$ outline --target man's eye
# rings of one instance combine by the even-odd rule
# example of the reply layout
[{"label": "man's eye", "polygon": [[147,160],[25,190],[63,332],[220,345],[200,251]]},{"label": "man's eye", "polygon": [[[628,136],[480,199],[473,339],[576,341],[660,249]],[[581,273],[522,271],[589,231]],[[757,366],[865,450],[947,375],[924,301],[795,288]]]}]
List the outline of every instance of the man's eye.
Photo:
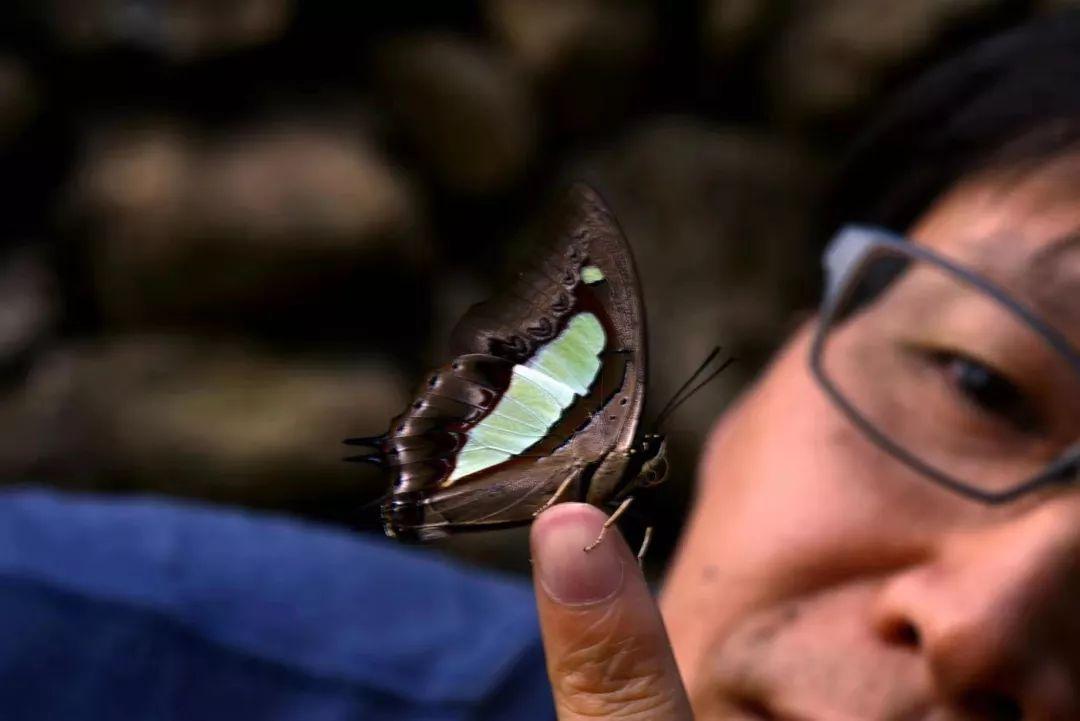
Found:
[{"label": "man's eye", "polygon": [[954,352],[942,351],[934,354],[934,360],[944,373],[948,384],[967,400],[981,410],[992,414],[1027,434],[1039,431],[1039,419],[1022,390],[1002,374],[984,363]]}]

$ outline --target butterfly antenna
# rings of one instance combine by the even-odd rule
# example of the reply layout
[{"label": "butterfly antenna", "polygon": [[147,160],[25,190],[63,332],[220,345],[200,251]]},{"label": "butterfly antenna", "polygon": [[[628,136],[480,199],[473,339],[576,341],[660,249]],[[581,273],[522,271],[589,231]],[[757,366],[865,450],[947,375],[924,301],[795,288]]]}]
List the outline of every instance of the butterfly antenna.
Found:
[{"label": "butterfly antenna", "polygon": [[685,393],[677,402],[669,403],[669,407],[658,417],[654,424],[655,429],[659,430],[664,421],[679,407],[718,376],[730,365],[739,359],[733,356],[727,359],[715,370],[699,383]]},{"label": "butterfly antenna", "polygon": [[686,388],[690,386],[695,379],[715,358],[719,354],[721,347],[716,345],[701,364],[672,396],[659,413],[657,418],[661,418],[667,414],[670,408],[676,401]]}]

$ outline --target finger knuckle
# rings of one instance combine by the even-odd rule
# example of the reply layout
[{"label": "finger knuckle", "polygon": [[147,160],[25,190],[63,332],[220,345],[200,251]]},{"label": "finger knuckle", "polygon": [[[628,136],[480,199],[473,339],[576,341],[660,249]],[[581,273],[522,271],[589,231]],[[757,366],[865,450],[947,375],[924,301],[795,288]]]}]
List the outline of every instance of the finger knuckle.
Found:
[{"label": "finger knuckle", "polygon": [[674,701],[667,689],[665,666],[640,639],[633,637],[618,637],[601,631],[583,634],[578,645],[563,655],[553,669],[557,694],[569,710],[584,718],[665,718],[665,713],[674,708]]},{"label": "finger knuckle", "polygon": [[581,695],[563,697],[563,707],[577,718],[612,719],[630,720],[635,719],[658,719],[675,718],[677,711],[676,705],[673,700],[665,696],[648,695],[642,696],[624,695],[618,698],[583,694]]}]

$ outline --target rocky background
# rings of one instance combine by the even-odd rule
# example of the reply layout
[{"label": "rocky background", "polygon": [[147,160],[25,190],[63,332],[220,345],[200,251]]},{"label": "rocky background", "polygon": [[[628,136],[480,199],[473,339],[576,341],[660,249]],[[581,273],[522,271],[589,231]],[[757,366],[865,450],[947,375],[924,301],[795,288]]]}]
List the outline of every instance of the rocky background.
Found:
[{"label": "rocky background", "polygon": [[[424,370],[442,361],[449,330],[460,313],[527,253],[544,210],[569,179],[590,178],[608,197],[635,247],[649,309],[654,407],[665,400],[716,343],[742,360],[671,419],[674,477],[651,502],[660,521],[656,565],[671,548],[691,489],[695,453],[709,424],[813,302],[818,277],[815,212],[843,147],[886,92],[931,62],[1001,28],[1073,3],[1049,0],[507,0],[379,3],[282,0],[15,0],[0,11],[0,479],[88,491],[154,493],[269,509],[379,533],[373,502],[385,488],[375,469],[341,463],[343,437],[382,431]],[[466,538],[445,547],[473,559],[510,568],[526,567],[522,532],[509,531]]]}]

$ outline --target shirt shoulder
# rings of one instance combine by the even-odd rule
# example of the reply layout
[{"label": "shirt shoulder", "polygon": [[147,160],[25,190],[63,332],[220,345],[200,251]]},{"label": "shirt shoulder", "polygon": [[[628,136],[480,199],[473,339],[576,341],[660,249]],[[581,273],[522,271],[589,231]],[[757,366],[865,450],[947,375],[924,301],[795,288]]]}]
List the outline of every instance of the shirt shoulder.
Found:
[{"label": "shirt shoulder", "polygon": [[[80,718],[268,718],[456,719],[537,719],[553,717],[531,591],[522,583],[454,565],[428,549],[409,550],[383,540],[270,515],[165,500],[79,496],[29,489],[0,492],[0,636],[15,640],[0,647],[0,706],[27,712],[12,718],[60,718],[76,703]],[[63,668],[64,684],[54,675]]]}]

